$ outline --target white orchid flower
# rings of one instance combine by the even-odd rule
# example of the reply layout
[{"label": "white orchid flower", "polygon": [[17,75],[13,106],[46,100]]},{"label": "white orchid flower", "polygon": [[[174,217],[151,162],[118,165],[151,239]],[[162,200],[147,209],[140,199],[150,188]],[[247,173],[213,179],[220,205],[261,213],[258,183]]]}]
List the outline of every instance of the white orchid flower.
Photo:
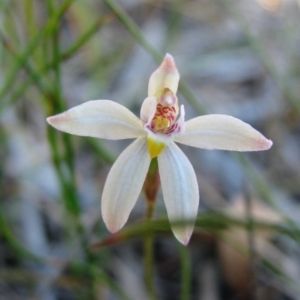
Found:
[{"label": "white orchid flower", "polygon": [[[58,115],[50,117],[46,120],[55,128],[71,134],[115,140],[122,139],[136,138],[136,140],[123,151],[110,170],[104,188],[102,198],[102,211],[103,219],[109,231],[115,233],[123,227],[140,194],[152,158],[157,157],[163,196],[169,220],[187,220],[192,221],[196,219],[199,202],[199,190],[196,176],[190,161],[174,142],[205,149],[218,149],[240,151],[255,151],[269,149],[273,143],[252,127],[238,119],[225,115],[211,115],[199,116],[184,123],[184,106],[180,106],[180,117],[178,118],[179,109],[176,95],[179,81],[179,74],[172,56],[168,53],[159,67],[150,77],[148,89],[148,96],[144,101],[141,108],[140,119],[122,105],[109,100],[96,100],[87,102]],[[191,222],[186,225],[171,227],[175,236],[181,243],[186,245],[189,241],[194,226]]]}]

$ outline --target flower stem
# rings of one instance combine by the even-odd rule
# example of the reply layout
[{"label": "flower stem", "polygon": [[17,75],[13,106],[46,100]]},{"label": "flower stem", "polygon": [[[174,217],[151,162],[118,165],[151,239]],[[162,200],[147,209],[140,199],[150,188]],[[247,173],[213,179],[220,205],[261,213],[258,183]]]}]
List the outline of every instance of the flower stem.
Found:
[{"label": "flower stem", "polygon": [[[146,198],[147,207],[146,212],[146,223],[151,222],[154,210],[157,192],[160,185],[157,160],[155,157],[151,162],[148,173],[145,180],[144,189],[145,194]],[[153,257],[153,235],[147,234],[144,241],[144,246],[145,272],[144,277],[145,275],[145,282],[148,293],[151,299],[156,299],[155,290],[153,282],[153,264],[154,266]]]},{"label": "flower stem", "polygon": [[145,278],[145,282],[147,291],[150,297],[150,299],[156,299],[155,295],[155,291],[153,279],[153,236],[148,234],[145,238],[144,243],[144,253],[145,275],[144,273]]},{"label": "flower stem", "polygon": [[180,256],[181,264],[181,293],[180,298],[181,300],[185,300],[189,299],[190,295],[191,285],[191,262],[190,255],[188,247],[182,245],[178,243],[178,248]]},{"label": "flower stem", "polygon": [[151,221],[153,215],[155,203],[154,201],[147,201],[146,219],[146,221]]}]

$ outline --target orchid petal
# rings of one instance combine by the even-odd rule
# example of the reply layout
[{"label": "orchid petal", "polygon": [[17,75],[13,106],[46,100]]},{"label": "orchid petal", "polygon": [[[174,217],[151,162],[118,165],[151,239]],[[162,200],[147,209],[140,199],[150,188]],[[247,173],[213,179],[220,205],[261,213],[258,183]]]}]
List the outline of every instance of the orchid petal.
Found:
[{"label": "orchid petal", "polygon": [[190,120],[185,123],[185,132],[181,135],[176,136],[174,140],[180,143],[195,147],[207,149],[217,149],[239,151],[249,151],[268,150],[272,145],[272,141],[267,139],[260,133],[248,124],[240,120],[230,116],[224,115],[219,115],[207,115],[198,117]]},{"label": "orchid petal", "polygon": [[145,135],[141,121],[130,111],[123,106],[115,102],[108,100],[93,100],[77,106],[63,113],[47,118],[48,123],[57,129],[69,133],[77,135],[94,137],[114,140],[118,139],[135,138]]},{"label": "orchid petal", "polygon": [[149,125],[151,122],[156,112],[157,101],[155,97],[153,96],[148,96],[143,102],[141,107],[140,118],[144,125]]},{"label": "orchid petal", "polygon": [[148,91],[148,96],[154,96],[160,93],[166,88],[170,89],[173,93],[175,96],[178,88],[178,84],[180,76],[176,66],[173,58],[171,54],[166,54],[166,55],[162,63],[158,68],[151,76],[149,80]]},{"label": "orchid petal", "polygon": [[150,157],[147,150],[147,141],[144,137],[136,140],[125,149],[118,158],[112,167],[109,173],[104,187],[101,206],[103,219],[109,231],[114,233],[122,228],[126,222],[132,209],[136,202],[141,191],[150,163]]},{"label": "orchid petal", "polygon": [[[158,157],[158,162],[163,196],[170,222],[178,220],[193,222],[196,219],[199,202],[199,192],[197,180],[194,170],[190,162],[186,156],[174,142],[171,142],[167,148]],[[181,243],[185,245],[188,243],[195,224],[189,223],[178,227],[180,226],[172,226],[172,230],[175,236]]]}]

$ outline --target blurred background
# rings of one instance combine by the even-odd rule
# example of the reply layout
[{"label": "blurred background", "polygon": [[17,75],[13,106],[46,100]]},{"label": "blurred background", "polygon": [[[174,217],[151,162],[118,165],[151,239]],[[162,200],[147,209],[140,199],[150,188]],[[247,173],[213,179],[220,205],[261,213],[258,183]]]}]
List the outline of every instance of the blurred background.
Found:
[{"label": "blurred background", "polygon": [[[145,0],[0,0],[0,142],[0,300],[32,299],[51,300],[135,299],[264,300],[300,300],[300,225],[299,221],[300,179],[300,0],[177,0],[173,1]],[[194,166],[200,187],[200,207],[194,233],[188,246],[183,248],[175,239],[170,231],[161,192],[158,197],[152,226],[142,226],[146,207],[142,193],[120,237],[112,240],[102,221],[100,209],[101,195],[106,176],[114,160],[131,141],[107,141],[67,135],[50,128],[45,118],[92,99],[110,99],[122,104],[138,115],[141,104],[146,96],[149,78],[167,51],[173,55],[181,75],[179,102],[185,105],[187,119],[207,113],[229,114],[251,124],[275,143],[269,151],[241,154],[182,147]],[[144,238],[152,233],[154,241],[153,283],[155,292],[149,294],[144,282]],[[93,243],[99,243],[97,249],[90,250]]]}]

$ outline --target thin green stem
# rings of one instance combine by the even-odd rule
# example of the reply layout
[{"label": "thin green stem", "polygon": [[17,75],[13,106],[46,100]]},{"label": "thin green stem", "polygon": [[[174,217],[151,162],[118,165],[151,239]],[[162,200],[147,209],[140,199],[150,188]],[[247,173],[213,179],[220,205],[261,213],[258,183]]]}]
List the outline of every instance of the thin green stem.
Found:
[{"label": "thin green stem", "polygon": [[257,296],[256,292],[258,285],[257,287],[258,282],[256,281],[255,272],[255,263],[256,257],[255,244],[254,225],[254,221],[252,211],[253,211],[252,204],[252,199],[250,195],[249,190],[246,185],[245,202],[245,208],[249,225],[248,225],[247,229],[248,237],[249,259],[251,267],[250,266],[249,275],[251,277],[253,277],[253,282],[249,282],[249,287],[248,285],[249,292],[249,296],[250,300],[256,300]]},{"label": "thin green stem", "polygon": [[[59,26],[59,22],[57,22],[53,30],[52,40],[54,68],[54,83],[56,96],[58,105],[59,105],[58,110],[61,111],[67,108],[63,99],[62,90],[61,77],[61,73],[60,62],[61,64],[60,55]],[[73,164],[74,158],[74,154],[72,148],[70,135],[65,135],[64,133],[63,137],[63,141],[65,150],[65,158],[69,171],[71,179],[71,185],[75,186],[75,179],[74,162]],[[54,1],[50,1],[50,6],[52,6],[51,11],[53,14],[54,6]]]},{"label": "thin green stem", "polygon": [[155,204],[155,200],[153,199],[149,199],[147,202],[146,217],[146,221],[149,221],[150,222],[153,216]]},{"label": "thin green stem", "polygon": [[[67,153],[71,150],[71,155],[61,154],[57,141],[60,134],[57,134],[54,129],[49,126],[47,127],[48,139],[51,151],[53,164],[60,183],[61,191],[67,213],[73,218],[74,216],[76,223],[80,210],[78,200],[76,194],[75,186],[70,178],[72,175],[72,171],[69,164],[67,163],[68,175],[65,174],[65,156],[70,156],[70,161],[72,158],[72,150],[70,145],[66,144],[65,139],[69,139],[69,137],[63,137],[63,141],[62,150]],[[52,53],[53,69],[53,76],[52,78],[53,94],[51,98],[44,94],[44,103],[46,115],[50,112],[50,114],[54,114],[59,111],[66,109],[66,107],[62,96],[61,79],[59,54],[60,50],[59,43],[59,20],[58,18],[51,28],[50,39],[46,41],[43,54],[46,62],[50,53]],[[46,0],[47,7],[51,21],[51,16],[55,15],[55,3],[51,0]],[[51,52],[48,51],[48,48],[51,48]]]},{"label": "thin green stem", "polygon": [[66,50],[62,53],[60,59],[63,60],[70,58],[73,54],[77,52],[102,26],[108,23],[115,18],[115,14],[111,13],[110,14],[103,16],[98,19],[87,29],[85,33],[84,33]]},{"label": "thin green stem", "polygon": [[10,246],[16,253],[22,257],[25,257],[32,260],[39,261],[39,260],[35,255],[30,253],[27,249],[25,249],[19,241],[15,238],[14,234],[11,230],[11,227],[7,224],[7,220],[5,220],[0,208],[0,230],[1,234],[5,239]]},{"label": "thin green stem", "polygon": [[148,234],[145,238],[144,243],[144,248],[145,254],[144,252],[145,270],[145,280],[146,288],[151,299],[156,299],[155,294],[155,290],[153,282],[153,272],[154,274],[153,266],[154,262],[153,261],[153,236]]},{"label": "thin green stem", "polygon": [[20,46],[20,37],[19,37],[16,23],[16,18],[14,12],[14,6],[11,1],[4,4],[5,1],[2,1],[0,9],[2,14],[1,16],[4,21],[2,26],[8,34],[13,41],[19,46]]},{"label": "thin green stem", "polygon": [[51,17],[44,27],[39,31],[31,41],[26,49],[23,53],[18,56],[14,65],[10,70],[10,71],[6,77],[6,80],[0,92],[0,98],[2,99],[11,88],[19,71],[24,65],[27,61],[30,56],[36,49],[40,44],[43,39],[48,35],[51,34],[57,23],[57,22],[63,14],[68,8],[75,0],[66,0],[55,12]]},{"label": "thin green stem", "polygon": [[181,294],[180,299],[182,300],[186,300],[190,299],[191,281],[191,266],[190,255],[188,247],[184,246],[177,242],[180,255],[181,263]]},{"label": "thin green stem", "polygon": [[[54,68],[55,62],[53,59],[51,62],[47,63],[37,70],[27,61],[23,64],[30,77],[17,88],[10,98],[6,103],[2,103],[0,107],[0,114],[4,109],[4,108],[12,104],[23,95],[30,86],[33,81],[42,94],[49,94],[50,99],[52,97],[50,89],[43,84],[42,83],[41,78],[45,77],[45,73]],[[106,24],[112,20],[115,14],[110,14],[100,18],[87,29],[70,47],[60,54],[59,59],[61,61],[66,60],[73,56],[97,31],[100,27]],[[13,55],[14,60],[17,60],[19,56],[17,54],[11,47],[8,47],[9,41],[6,35],[2,33],[3,37],[2,41],[10,54]]]},{"label": "thin green stem", "polygon": [[34,33],[36,28],[34,22],[34,10],[33,1],[31,0],[26,0],[28,1],[24,1],[24,6],[25,16],[26,20],[27,32],[30,37],[33,36]]},{"label": "thin green stem", "polygon": [[65,176],[62,170],[62,158],[58,149],[57,144],[57,139],[55,130],[49,126],[48,125],[47,130],[48,138],[51,151],[51,154],[52,162],[54,166],[56,173],[57,177],[58,177],[63,198],[65,202],[66,209],[71,215],[76,217],[79,215],[79,211],[78,202],[74,200],[71,196],[72,196],[74,187],[70,185]]},{"label": "thin green stem", "polygon": [[[41,79],[41,78],[40,74],[36,72],[35,68],[34,68],[30,65],[28,61],[24,62],[24,67],[31,78],[30,82],[31,84],[31,80],[34,81],[35,85],[39,90],[42,94],[48,95],[50,96],[51,95],[51,91],[44,84]],[[10,42],[6,34],[0,28],[1,32],[1,36],[2,44],[4,45],[4,49],[6,49],[7,53],[9,53],[14,60],[18,60],[18,55]],[[19,95],[23,94],[23,90]]]},{"label": "thin green stem", "polygon": [[[153,250],[153,236],[154,235],[150,234],[145,236],[144,246],[145,254],[144,253],[145,261],[145,281],[147,290],[152,299],[155,299],[155,290],[153,282],[154,275],[153,277],[154,272],[153,265],[154,267]],[[154,202],[152,198],[150,201],[147,201],[146,220],[146,222],[150,222],[152,218],[154,210]]]},{"label": "thin green stem", "polygon": [[[147,204],[146,213],[146,219],[145,223],[150,224],[153,216],[156,199],[157,192],[160,184],[158,178],[158,165],[157,158],[153,158],[151,162],[149,168],[145,181],[144,188],[146,199],[146,206]],[[145,254],[144,252],[145,266],[145,282],[148,293],[151,299],[156,299],[156,296],[153,279],[154,279],[154,262],[153,255],[154,257],[153,250],[153,234],[146,234],[144,242],[144,248]]]},{"label": "thin green stem", "polygon": [[108,7],[112,10],[123,24],[136,39],[152,56],[157,63],[160,63],[163,57],[147,40],[144,36],[139,28],[126,12],[114,1],[112,0],[104,0],[104,1]]},{"label": "thin green stem", "polygon": [[[74,217],[77,224],[80,211],[79,200],[77,196],[75,180],[75,173],[73,164],[74,156],[70,138],[70,136],[65,134],[61,135],[56,135],[52,129],[48,126],[48,137],[53,159],[54,166],[61,185],[61,189],[67,213]],[[53,87],[53,98],[45,97],[45,106],[46,116],[50,107],[51,115],[66,109],[66,107],[62,93],[61,79],[60,60],[59,26],[58,19],[52,29],[49,44],[52,50],[53,70],[53,79],[52,83]],[[55,13],[55,4],[53,0],[49,0],[46,2],[50,17]],[[57,146],[57,137],[62,136],[62,155]],[[43,54],[47,59],[47,51]],[[65,174],[64,170],[69,172]]]}]

